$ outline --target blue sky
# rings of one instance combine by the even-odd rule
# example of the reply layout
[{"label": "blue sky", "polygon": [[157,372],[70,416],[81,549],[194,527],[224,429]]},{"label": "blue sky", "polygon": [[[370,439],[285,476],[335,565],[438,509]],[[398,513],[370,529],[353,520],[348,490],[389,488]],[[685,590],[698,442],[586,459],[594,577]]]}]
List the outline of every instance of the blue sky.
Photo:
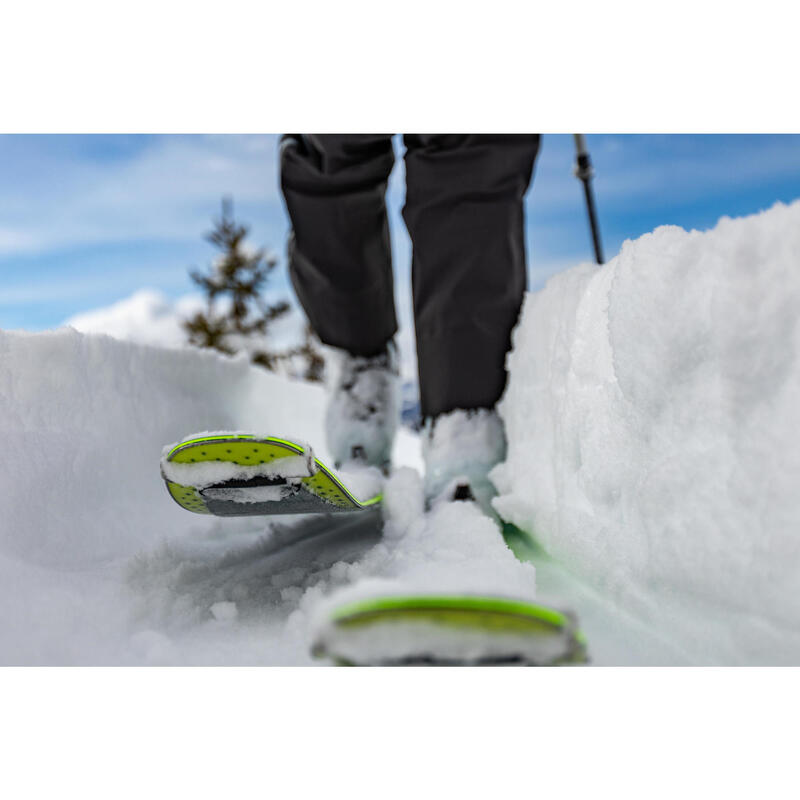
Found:
[{"label": "blue sky", "polygon": [[[143,136],[107,135],[4,135],[0,137],[0,328],[37,330],[57,326],[73,314],[111,304],[146,286],[159,289],[171,298],[193,292],[187,268],[207,264],[214,252],[202,239],[225,194],[234,196],[237,217],[251,226],[253,244],[269,246],[282,262],[274,287],[290,292],[283,259],[288,223],[278,190],[277,135]],[[800,136],[740,135],[590,135],[588,141],[596,170],[595,187],[606,257],[612,257],[625,239],[636,237],[664,223],[706,230],[723,215],[740,216],[800,197]],[[551,274],[592,257],[580,186],[571,173],[574,156],[571,135],[544,135],[533,186],[527,197],[527,241],[531,288],[538,288]],[[399,295],[406,298],[411,248],[399,213],[403,198],[402,161],[398,161],[388,193]]]}]

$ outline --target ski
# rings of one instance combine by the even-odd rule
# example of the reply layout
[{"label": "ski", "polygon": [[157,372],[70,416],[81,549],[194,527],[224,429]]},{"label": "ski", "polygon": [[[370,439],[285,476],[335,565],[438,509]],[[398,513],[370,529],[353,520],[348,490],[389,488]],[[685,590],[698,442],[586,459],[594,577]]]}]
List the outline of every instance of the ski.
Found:
[{"label": "ski", "polygon": [[330,659],[340,665],[404,666],[409,665],[456,665],[475,666],[508,665],[552,666],[584,663],[587,659],[586,644],[574,614],[544,605],[509,597],[441,594],[435,595],[377,596],[337,607],[317,630],[312,649],[313,656]]},{"label": "ski", "polygon": [[373,482],[366,497],[358,498],[353,487],[347,485],[347,481],[316,458],[309,446],[282,438],[242,433],[197,434],[165,449],[161,462],[161,475],[173,500],[188,511],[225,517],[333,513],[363,511],[378,505],[382,499]]}]

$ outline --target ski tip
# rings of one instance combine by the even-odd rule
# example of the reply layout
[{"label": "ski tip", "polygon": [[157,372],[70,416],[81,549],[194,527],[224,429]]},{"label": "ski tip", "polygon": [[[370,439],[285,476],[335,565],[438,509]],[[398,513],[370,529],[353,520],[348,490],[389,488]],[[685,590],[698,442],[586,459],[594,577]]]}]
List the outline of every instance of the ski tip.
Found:
[{"label": "ski tip", "polygon": [[[231,516],[313,513],[327,513],[364,510],[380,504],[383,496],[379,493],[360,501],[338,476],[317,459],[309,446],[278,437],[239,433],[218,432],[211,434],[195,434],[165,449],[161,461],[161,474],[170,495],[183,509],[196,513]],[[281,492],[275,485],[280,482],[287,483],[287,491]]]},{"label": "ski tip", "polygon": [[572,613],[544,605],[507,597],[476,595],[396,595],[377,597],[345,604],[331,612],[315,638],[312,653],[319,658],[328,658],[339,664],[366,665],[409,665],[413,664],[470,665],[525,665],[548,666],[585,663],[588,659],[585,640]]},{"label": "ski tip", "polygon": [[184,509],[198,514],[214,514],[214,509],[203,493],[206,487],[240,477],[251,476],[263,471],[275,472],[285,464],[292,464],[292,473],[309,475],[313,471],[307,462],[313,461],[313,454],[308,454],[305,446],[275,437],[261,437],[250,434],[220,432],[211,434],[196,434],[188,437],[174,445],[165,452],[161,460],[160,470],[170,496]]}]

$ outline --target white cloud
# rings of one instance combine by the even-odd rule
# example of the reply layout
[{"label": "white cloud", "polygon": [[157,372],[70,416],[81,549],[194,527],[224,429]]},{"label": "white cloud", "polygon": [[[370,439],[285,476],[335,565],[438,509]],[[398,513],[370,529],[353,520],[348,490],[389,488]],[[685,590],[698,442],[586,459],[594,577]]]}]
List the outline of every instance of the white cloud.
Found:
[{"label": "white cloud", "polygon": [[146,344],[168,347],[180,347],[186,345],[186,335],[180,323],[204,305],[200,295],[187,295],[173,302],[160,292],[152,289],[141,289],[129,297],[109,306],[81,313],[69,318],[64,324],[84,333],[103,333],[119,339]]},{"label": "white cloud", "polygon": [[[166,347],[180,347],[186,345],[186,334],[181,323],[206,306],[201,294],[189,294],[172,301],[159,291],[151,288],[142,288],[126,298],[110,305],[79,313],[68,318],[63,324],[85,333],[102,333],[119,339]],[[300,340],[305,321],[297,306],[291,306],[290,312],[272,323],[270,329],[270,341],[275,348],[282,349],[287,348]],[[279,292],[265,292],[264,299],[269,303],[286,298]],[[217,308],[223,308],[224,304],[220,303]]]}]

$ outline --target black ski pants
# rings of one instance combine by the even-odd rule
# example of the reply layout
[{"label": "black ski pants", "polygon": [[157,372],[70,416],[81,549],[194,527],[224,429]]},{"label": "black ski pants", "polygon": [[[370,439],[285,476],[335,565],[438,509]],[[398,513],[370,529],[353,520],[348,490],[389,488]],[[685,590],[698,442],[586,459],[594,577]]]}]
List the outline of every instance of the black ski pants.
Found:
[{"label": "black ski pants", "polygon": [[[492,408],[499,399],[506,384],[505,357],[527,283],[523,228],[523,198],[529,184],[539,145],[539,135],[436,135],[405,135],[406,199],[403,214],[413,245],[412,279],[422,415],[427,418],[456,409]],[[281,142],[281,185],[293,230],[289,243],[289,269],[295,290],[321,342],[367,357],[383,350],[396,331],[391,254],[385,199],[387,183],[394,161],[391,135],[336,135],[286,135]]]}]

